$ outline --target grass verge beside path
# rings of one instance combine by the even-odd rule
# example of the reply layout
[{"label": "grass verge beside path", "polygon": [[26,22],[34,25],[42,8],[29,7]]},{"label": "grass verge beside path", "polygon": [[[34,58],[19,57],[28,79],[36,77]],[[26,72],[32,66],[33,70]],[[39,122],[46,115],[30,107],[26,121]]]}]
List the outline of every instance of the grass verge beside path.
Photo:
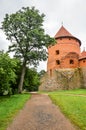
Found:
[{"label": "grass verge beside path", "polygon": [[[50,92],[49,95],[51,99],[53,102],[54,103],[59,106],[61,110],[71,121],[73,123],[77,126],[82,130],[86,130],[86,89],[82,89],[84,90],[72,90],[64,91]],[[83,96],[78,96],[81,95]]]},{"label": "grass verge beside path", "polygon": [[12,120],[19,110],[22,109],[26,101],[30,98],[30,94],[20,94],[16,95],[12,95],[11,97],[5,97],[7,96],[3,97],[4,96],[0,97],[0,130],[6,130],[6,129],[8,125]]}]

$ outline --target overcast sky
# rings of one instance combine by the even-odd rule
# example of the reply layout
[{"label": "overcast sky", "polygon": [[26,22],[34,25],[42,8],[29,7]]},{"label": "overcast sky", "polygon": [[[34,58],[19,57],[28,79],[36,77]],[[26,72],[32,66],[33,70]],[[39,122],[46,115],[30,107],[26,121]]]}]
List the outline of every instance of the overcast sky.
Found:
[{"label": "overcast sky", "polygon": [[[86,0],[0,0],[0,27],[1,25],[2,20],[3,22],[3,18],[4,18],[6,13],[10,14],[14,13],[23,7],[31,6],[35,6],[40,12],[45,14],[46,15],[45,17],[44,28],[47,34],[51,35],[49,36],[54,36],[61,26],[63,22],[63,25],[70,33],[76,37],[81,40],[82,44],[81,50],[82,49],[83,51],[83,47],[86,47]],[[5,36],[3,32],[0,29],[0,50],[5,49],[3,50],[7,50],[8,46],[11,43],[7,41]],[[37,70],[46,69],[46,63],[41,63],[41,64]]]}]

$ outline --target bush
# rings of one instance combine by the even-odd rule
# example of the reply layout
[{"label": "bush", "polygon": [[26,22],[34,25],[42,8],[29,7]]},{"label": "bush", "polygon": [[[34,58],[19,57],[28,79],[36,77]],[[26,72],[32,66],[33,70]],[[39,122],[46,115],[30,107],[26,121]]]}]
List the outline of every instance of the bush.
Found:
[{"label": "bush", "polygon": [[8,94],[11,94],[12,92],[12,90],[10,86],[11,86],[11,83],[14,83],[16,78],[15,69],[14,71],[14,66],[16,66],[16,62],[12,59],[10,58],[8,54],[3,52],[2,50],[0,53],[0,95],[3,95],[7,90]]}]

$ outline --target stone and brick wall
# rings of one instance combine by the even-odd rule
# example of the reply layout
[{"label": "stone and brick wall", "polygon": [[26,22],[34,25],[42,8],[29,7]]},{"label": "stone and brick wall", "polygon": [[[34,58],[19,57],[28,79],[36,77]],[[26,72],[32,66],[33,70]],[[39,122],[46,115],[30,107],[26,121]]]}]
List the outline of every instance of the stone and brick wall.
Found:
[{"label": "stone and brick wall", "polygon": [[86,67],[82,67],[84,68],[81,68],[82,80],[82,88],[85,88],[86,90]]},{"label": "stone and brick wall", "polygon": [[86,77],[86,69],[74,68],[76,69],[71,68],[73,69],[57,69],[52,72],[52,74],[51,76],[49,72],[47,72],[43,78],[41,80],[41,84],[39,88],[40,91],[48,91],[63,90],[67,90],[81,88],[86,88],[86,79],[85,81]]}]

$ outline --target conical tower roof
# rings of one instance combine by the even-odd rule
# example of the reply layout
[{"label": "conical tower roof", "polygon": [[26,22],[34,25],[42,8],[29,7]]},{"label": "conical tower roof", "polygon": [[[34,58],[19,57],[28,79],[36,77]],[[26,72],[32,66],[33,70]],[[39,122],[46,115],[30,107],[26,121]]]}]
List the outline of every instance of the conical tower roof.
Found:
[{"label": "conical tower roof", "polygon": [[56,38],[54,39],[65,38],[72,38],[78,40],[78,41],[81,46],[81,41],[77,38],[73,36],[70,32],[66,30],[64,26],[62,25],[61,27],[54,37]]},{"label": "conical tower roof", "polygon": [[62,37],[67,36],[73,37],[74,36],[70,33],[62,26],[56,34],[55,37],[56,38],[64,36]]}]

